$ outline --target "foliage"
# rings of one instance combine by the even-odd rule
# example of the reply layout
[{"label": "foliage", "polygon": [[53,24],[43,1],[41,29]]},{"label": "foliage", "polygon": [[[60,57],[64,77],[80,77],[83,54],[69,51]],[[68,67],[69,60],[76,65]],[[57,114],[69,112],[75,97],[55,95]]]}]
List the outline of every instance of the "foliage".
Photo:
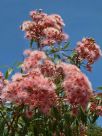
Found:
[{"label": "foliage", "polygon": [[101,136],[102,134],[102,128],[96,125],[90,125],[92,126],[88,126],[88,130],[87,135],[90,136]]}]

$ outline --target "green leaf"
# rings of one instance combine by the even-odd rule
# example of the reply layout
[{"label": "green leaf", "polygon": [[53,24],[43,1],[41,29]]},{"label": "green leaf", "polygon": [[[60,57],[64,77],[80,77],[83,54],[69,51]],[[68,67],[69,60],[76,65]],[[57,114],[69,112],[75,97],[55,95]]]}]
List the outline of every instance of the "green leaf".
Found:
[{"label": "green leaf", "polygon": [[13,68],[9,68],[6,72],[5,74],[5,78],[8,79],[8,78],[13,71]]},{"label": "green leaf", "polygon": [[66,113],[64,116],[66,122],[70,122],[70,118],[71,118],[69,113]]},{"label": "green leaf", "polygon": [[74,50],[71,55],[71,58],[75,57],[77,54],[76,50],[75,52]]},{"label": "green leaf", "polygon": [[84,124],[87,124],[87,116],[85,112],[83,111],[82,107],[79,107],[79,116],[81,120]]},{"label": "green leaf", "polygon": [[56,54],[54,54],[54,59],[60,59],[60,55]]},{"label": "green leaf", "polygon": [[50,49],[52,50],[49,52],[54,53],[57,51],[55,49]]},{"label": "green leaf", "polygon": [[102,86],[101,86],[96,89],[101,90],[102,90]]},{"label": "green leaf", "polygon": [[92,124],[95,123],[99,116],[95,114],[92,118]]},{"label": "green leaf", "polygon": [[96,100],[102,100],[102,97],[96,97]]},{"label": "green leaf", "polygon": [[16,64],[17,68],[20,68],[23,63],[24,62],[17,62]]},{"label": "green leaf", "polygon": [[56,107],[53,107],[52,110],[52,115],[58,120],[62,119],[61,118],[60,114]]},{"label": "green leaf", "polygon": [[2,120],[0,122],[0,136],[3,136],[5,124],[5,122],[6,121]]},{"label": "green leaf", "polygon": [[66,126],[65,126],[64,130],[65,128],[65,136],[72,136],[72,131],[70,127]]},{"label": "green leaf", "polygon": [[63,49],[67,49],[69,47],[70,43],[69,41],[68,43],[64,45]]},{"label": "green leaf", "polygon": [[69,56],[64,53],[62,53],[63,56],[67,57]]},{"label": "green leaf", "polygon": [[30,42],[30,47],[31,49],[34,41],[33,38]]}]

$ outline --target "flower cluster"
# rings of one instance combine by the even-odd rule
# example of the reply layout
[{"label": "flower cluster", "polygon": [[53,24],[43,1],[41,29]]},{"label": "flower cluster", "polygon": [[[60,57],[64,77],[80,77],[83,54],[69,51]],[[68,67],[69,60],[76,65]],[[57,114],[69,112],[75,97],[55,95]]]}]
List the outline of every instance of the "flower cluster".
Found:
[{"label": "flower cluster", "polygon": [[67,97],[67,101],[74,107],[79,106],[79,105],[83,107],[83,109],[85,109],[90,98],[92,94],[92,89],[91,84],[87,77],[74,65],[62,63],[61,65],[60,63],[60,67],[62,67],[65,73],[65,78],[63,84],[63,88],[64,86],[65,93]]},{"label": "flower cluster", "polygon": [[41,66],[41,71],[43,74],[43,75],[51,78],[52,76],[53,78],[56,72],[56,67],[54,63],[50,60],[49,59],[45,59],[43,62],[43,64]]},{"label": "flower cluster", "polygon": [[57,95],[55,91],[56,87],[53,81],[49,78],[51,74],[52,73],[49,73],[48,68],[50,71],[52,63],[54,68],[54,63],[49,60],[48,59],[46,55],[43,51],[39,51],[25,50],[24,53],[27,57],[25,58],[23,63],[21,66],[23,73],[16,73],[16,74],[12,76],[12,80],[4,87],[2,93],[0,97],[4,102],[9,101],[19,105],[23,104],[27,106],[29,106],[30,111],[26,112],[26,113],[29,117],[29,114],[27,113],[32,113],[31,110],[35,109],[33,108],[38,108],[44,113],[48,113],[50,110],[52,106],[56,106],[57,102]]},{"label": "flower cluster", "polygon": [[42,51],[38,51],[34,50],[36,51],[26,50],[24,51],[24,55],[28,55],[27,56],[24,60],[23,65],[22,63],[21,67],[24,73],[25,72],[30,71],[34,69],[38,68],[45,77],[48,77],[52,79],[52,80],[58,77],[59,78],[58,76],[62,75],[63,71],[61,71],[61,69],[56,66],[50,59],[51,58],[48,58],[46,54]]},{"label": "flower cluster", "polygon": [[12,76],[12,80],[3,90],[3,94],[1,96],[2,100],[5,101],[10,101],[19,105],[23,104],[29,106],[30,110],[33,110],[35,108],[39,108],[42,112],[47,113],[48,113],[51,107],[56,105],[56,101],[57,97],[55,91],[55,86],[53,82],[47,78],[44,77],[38,69],[34,70],[33,70],[26,74],[16,73],[16,74]]},{"label": "flower cluster", "polygon": [[62,20],[61,16],[60,16],[56,14],[46,15],[48,14],[44,13],[40,10],[35,10],[37,11],[32,11],[30,12],[30,16],[32,19],[32,21],[27,21],[23,22],[22,26],[21,27],[22,30],[26,32],[26,37],[27,39],[36,41],[39,45],[40,46],[51,45],[57,43],[59,43],[63,41],[68,39],[68,35],[66,34],[62,31],[64,24],[63,20]]},{"label": "flower cluster", "polygon": [[3,88],[3,92],[0,98],[4,101],[10,101],[15,103],[19,105],[23,103],[24,105],[28,105],[31,109],[38,108],[43,112],[47,114],[52,106],[56,106],[58,95],[56,92],[56,81],[59,81],[61,78],[61,85],[65,92],[67,98],[63,98],[63,100],[67,99],[67,102],[71,104],[72,106],[76,106],[80,105],[85,109],[88,102],[91,96],[92,92],[92,88],[90,83],[86,76],[81,72],[79,68],[78,68],[74,65],[62,63],[55,64],[48,58],[46,54],[42,51],[25,50],[24,53],[27,56],[21,66],[23,73],[16,73],[16,74],[12,76],[12,80]]},{"label": "flower cluster", "polygon": [[89,107],[91,112],[94,113],[99,116],[102,116],[102,93],[94,93],[94,96],[92,100],[89,105],[91,106]]},{"label": "flower cluster", "polygon": [[[0,71],[0,117],[2,129],[0,132],[0,134],[5,135],[34,135],[45,136],[43,135],[62,136],[69,135],[71,136],[76,135],[85,136],[87,135],[88,127],[91,124],[95,122],[98,116],[102,116],[102,93],[94,93],[91,84],[89,80],[85,74],[80,71],[80,66],[84,65],[89,70],[91,70],[91,66],[102,54],[100,48],[92,38],[85,38],[80,42],[78,42],[77,46],[74,50],[69,48],[69,43],[66,43],[64,46],[59,43],[68,39],[68,35],[63,32],[63,28],[64,24],[63,20],[60,15],[54,14],[49,15],[39,10],[30,12],[31,21],[26,21],[22,23],[21,29],[25,32],[26,36],[30,41],[30,49],[24,50],[24,58],[23,62],[19,66],[19,71],[17,68],[15,74],[11,74],[12,69],[8,69],[4,76]],[[33,42],[36,42],[38,50],[34,50],[32,46]],[[48,45],[59,44],[59,45],[56,49],[55,46],[41,48]],[[72,51],[72,53],[69,57],[68,51]],[[69,62],[73,64],[69,64]],[[98,88],[101,89],[101,87]]]},{"label": "flower cluster", "polygon": [[86,68],[90,71],[91,71],[91,64],[93,64],[102,54],[102,53],[99,47],[96,43],[94,39],[90,38],[83,38],[82,41],[77,43],[77,47],[75,49],[78,54],[80,60],[84,60],[84,58],[87,62]]},{"label": "flower cluster", "polygon": [[41,62],[48,57],[46,55],[44,52],[40,51],[38,51],[34,50],[36,51],[26,50],[24,52],[25,56],[26,54],[27,56],[23,63],[21,67],[22,67],[23,71],[27,71],[32,69],[35,68],[39,67],[40,64],[41,66]]},{"label": "flower cluster", "polygon": [[96,106],[98,105],[94,103],[92,103],[90,107],[90,111],[96,113],[96,115],[102,116],[102,106],[100,105]]}]

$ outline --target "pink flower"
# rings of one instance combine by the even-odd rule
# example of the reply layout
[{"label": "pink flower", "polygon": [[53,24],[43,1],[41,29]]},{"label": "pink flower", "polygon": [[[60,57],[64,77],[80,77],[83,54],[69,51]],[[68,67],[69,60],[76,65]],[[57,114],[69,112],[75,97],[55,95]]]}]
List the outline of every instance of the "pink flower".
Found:
[{"label": "pink flower", "polygon": [[31,119],[33,115],[33,112],[29,110],[25,110],[27,111],[25,113],[27,118]]},{"label": "pink flower", "polygon": [[32,51],[30,49],[26,49],[28,50],[25,50],[23,54],[27,56],[29,56],[30,55]]},{"label": "pink flower", "polygon": [[96,113],[97,115],[102,116],[102,105],[98,105],[97,103],[93,102],[92,102],[90,106],[90,110],[92,113]]},{"label": "pink flower", "polygon": [[43,12],[39,10],[34,10],[36,11],[31,11],[30,13],[30,17],[34,20],[32,21],[38,22],[39,20],[43,20],[41,19],[47,16],[47,15],[48,14],[44,13]]},{"label": "pink flower", "polygon": [[73,106],[81,105],[83,108],[84,109],[85,109],[88,102],[92,94],[92,89],[91,84],[87,77],[74,65],[68,64],[66,64],[63,63],[58,66],[62,67],[65,75],[65,79],[64,80],[63,85],[67,99],[68,102]]},{"label": "pink flower", "polygon": [[56,14],[48,15],[47,14],[43,12],[38,10],[39,11],[32,11],[31,10],[30,15],[32,19],[32,21],[27,21],[23,22],[22,26],[21,27],[22,30],[25,31],[25,37],[30,40],[32,40],[32,39],[37,42],[39,42],[40,46],[52,45],[56,43],[60,43],[60,42],[68,40],[68,35],[63,32],[63,28],[64,24],[63,20],[60,16]]},{"label": "pink flower", "polygon": [[3,76],[3,73],[1,71],[0,73],[0,78],[4,77]]},{"label": "pink flower", "polygon": [[74,65],[70,64],[68,64],[61,62],[63,63],[59,63],[57,66],[58,68],[62,67],[60,68],[64,68],[63,69],[65,76],[73,75],[74,77],[74,71],[76,73],[77,72],[81,72],[79,68]]},{"label": "pink flower", "polygon": [[16,74],[12,76],[12,81],[18,81],[22,79],[23,78],[21,73],[16,73]]},{"label": "pink flower", "polygon": [[[55,27],[56,23],[56,20],[54,19],[49,15],[45,16],[44,19],[43,17],[41,21],[39,21],[39,24],[43,27],[44,26],[51,27]],[[59,30],[61,28],[60,26]]]},{"label": "pink flower", "polygon": [[50,45],[52,45],[56,43],[56,41],[52,39],[48,38],[50,39],[46,39],[41,42],[41,46]]},{"label": "pink flower", "polygon": [[65,25],[63,21],[63,20],[60,15],[56,14],[51,14],[53,15],[48,15],[55,20],[56,20],[56,24],[61,25],[59,26],[64,26]]},{"label": "pink flower", "polygon": [[102,106],[98,106],[96,107],[97,115],[102,116]]},{"label": "pink flower", "polygon": [[46,76],[50,77],[54,76],[56,68],[55,70],[55,64],[50,60],[46,59],[46,61],[45,59],[43,65],[41,65],[41,71],[45,77]]},{"label": "pink flower", "polygon": [[5,83],[4,84],[5,80],[4,82],[4,77],[1,71],[0,74],[0,95],[3,88]]},{"label": "pink flower", "polygon": [[45,29],[44,28],[43,33],[47,36],[45,37],[52,38],[60,34],[60,31],[55,28],[51,27],[49,27]]},{"label": "pink flower", "polygon": [[21,67],[23,67],[21,68],[25,71],[29,70],[33,68],[37,68],[40,64],[42,59],[43,60],[46,59],[47,56],[46,56],[44,52],[40,51],[31,51],[30,50],[29,55],[24,61]]},{"label": "pink flower", "polygon": [[22,31],[27,31],[33,29],[33,26],[34,28],[36,24],[34,22],[30,21],[24,21],[21,27]]},{"label": "pink flower", "polygon": [[[25,106],[29,106],[30,109],[38,108],[43,112],[47,114],[50,111],[51,107],[56,105],[57,97],[55,90],[56,88],[55,84],[48,78],[43,76],[39,69],[33,69],[26,74],[22,74],[22,76],[17,73],[12,79],[13,79],[10,83],[6,85],[7,86],[3,89],[0,99],[1,97],[2,101],[9,101],[11,102],[19,105],[24,104]],[[20,75],[20,80],[19,78]]]},{"label": "pink flower", "polygon": [[87,60],[87,63],[86,68],[90,71],[91,70],[91,66],[90,65],[94,63],[101,55],[102,57],[102,53],[100,48],[92,38],[83,38],[82,41],[77,43],[77,46],[75,50],[77,51],[79,58],[81,58],[83,60]]}]

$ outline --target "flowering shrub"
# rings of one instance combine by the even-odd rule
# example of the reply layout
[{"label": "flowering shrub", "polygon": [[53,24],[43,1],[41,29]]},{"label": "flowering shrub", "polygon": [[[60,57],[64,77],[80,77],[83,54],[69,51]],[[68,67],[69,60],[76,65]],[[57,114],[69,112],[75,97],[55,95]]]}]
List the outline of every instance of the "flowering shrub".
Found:
[{"label": "flowering shrub", "polygon": [[[32,21],[25,21],[21,26],[21,30],[25,31],[26,37],[30,42],[30,49],[25,50],[24,53],[25,57],[23,62],[18,66],[20,70],[9,78],[9,77],[13,69],[8,69],[4,77],[0,71],[0,136],[74,136],[87,136],[87,131],[88,125],[95,123],[98,117],[102,115],[102,93],[95,93],[89,80],[87,77],[80,69],[83,65],[88,71],[92,70],[92,64],[102,55],[101,51],[99,47],[96,43],[94,39],[90,38],[85,38],[80,41],[75,48],[70,50],[69,47],[68,35],[63,32],[63,28],[64,24],[63,19],[59,15],[55,14],[48,15],[40,10],[35,11],[31,11],[30,14]],[[34,50],[34,43],[36,43],[38,50]],[[72,51],[69,55],[68,51]],[[102,90],[102,87],[98,88]]]}]

